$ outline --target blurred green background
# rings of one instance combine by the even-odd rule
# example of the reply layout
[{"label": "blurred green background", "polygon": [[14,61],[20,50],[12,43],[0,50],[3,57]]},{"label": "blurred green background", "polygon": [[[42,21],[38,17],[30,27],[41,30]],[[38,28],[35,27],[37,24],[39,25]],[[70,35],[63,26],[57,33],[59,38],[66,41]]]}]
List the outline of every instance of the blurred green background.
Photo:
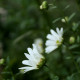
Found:
[{"label": "blurred green background", "polygon": [[[1,66],[0,64],[0,80],[80,80],[80,39],[80,0],[47,0],[48,2],[48,4],[52,4],[53,5],[49,5],[48,9],[41,10],[40,7],[41,3],[42,5],[43,0],[0,0],[0,58],[4,58],[4,62]],[[21,64],[22,60],[26,59],[23,53],[28,51],[26,50],[28,47],[32,47],[32,44],[36,38],[42,38],[42,39],[44,43],[44,49],[45,47],[46,36],[49,32],[50,34],[50,29],[56,29],[56,27],[60,27],[59,28],[63,27],[64,31],[64,41],[62,46],[50,54],[45,56],[47,60],[47,62],[46,62],[50,69],[50,71],[49,71],[44,67],[38,70],[34,70],[26,73],[27,74],[23,74],[17,69],[20,67],[25,66]],[[72,43],[69,42],[71,36],[75,38],[75,41]],[[61,19],[67,19],[67,21],[66,22],[62,22]],[[74,58],[74,62],[73,60]]]}]

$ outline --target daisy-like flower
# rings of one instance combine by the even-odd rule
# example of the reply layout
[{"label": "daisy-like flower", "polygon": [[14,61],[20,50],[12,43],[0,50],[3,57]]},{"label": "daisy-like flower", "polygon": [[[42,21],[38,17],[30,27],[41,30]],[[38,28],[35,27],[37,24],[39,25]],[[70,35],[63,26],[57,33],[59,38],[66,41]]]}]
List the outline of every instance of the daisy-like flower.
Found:
[{"label": "daisy-like flower", "polygon": [[36,45],[37,49],[39,52],[39,53],[43,53],[43,40],[41,38],[37,38],[36,40],[35,38],[34,44]]},{"label": "daisy-like flower", "polygon": [[45,48],[46,53],[49,53],[53,51],[57,48],[59,47],[57,46],[60,46],[63,40],[63,36],[62,38],[63,34],[63,29],[62,27],[59,31],[59,28],[56,28],[56,31],[58,32],[56,32],[53,30],[52,29],[50,30],[51,34],[48,34],[47,37],[48,40],[46,42],[46,50]]},{"label": "daisy-like flower", "polygon": [[31,70],[38,69],[44,64],[45,60],[44,56],[39,53],[37,49],[35,44],[33,44],[33,49],[29,48],[27,49],[29,53],[30,54],[24,53],[26,57],[28,60],[24,60],[23,59],[22,64],[27,65],[24,67],[18,68],[24,70],[24,73],[30,71]]}]

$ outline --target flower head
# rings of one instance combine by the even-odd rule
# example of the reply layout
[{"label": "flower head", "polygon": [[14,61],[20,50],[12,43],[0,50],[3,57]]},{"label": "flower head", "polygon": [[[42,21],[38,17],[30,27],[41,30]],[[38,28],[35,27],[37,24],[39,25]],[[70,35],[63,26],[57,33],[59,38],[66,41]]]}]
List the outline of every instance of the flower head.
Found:
[{"label": "flower head", "polygon": [[40,4],[40,9],[47,9],[48,8],[48,4],[47,1],[43,1],[41,5]]},{"label": "flower head", "polygon": [[23,67],[22,67],[18,69],[23,69],[24,71],[24,73],[30,71],[30,70],[39,69],[43,64],[45,60],[44,56],[41,55],[38,51],[35,44],[33,44],[33,49],[29,48],[28,49],[29,54],[25,53],[24,53],[26,57],[28,60],[23,60],[22,63],[23,64],[27,66]]},{"label": "flower head", "polygon": [[37,40],[36,38],[34,42],[36,46],[38,51],[40,52],[38,53],[43,53],[43,40],[41,38],[37,38]]},{"label": "flower head", "polygon": [[63,37],[63,29],[62,27],[59,31],[59,28],[56,28],[56,31],[58,32],[56,32],[53,30],[52,29],[50,30],[51,34],[48,34],[47,37],[48,40],[46,42],[46,50],[45,48],[46,53],[50,53],[51,52],[57,48],[58,48],[59,44],[60,46],[63,40],[62,35]]}]

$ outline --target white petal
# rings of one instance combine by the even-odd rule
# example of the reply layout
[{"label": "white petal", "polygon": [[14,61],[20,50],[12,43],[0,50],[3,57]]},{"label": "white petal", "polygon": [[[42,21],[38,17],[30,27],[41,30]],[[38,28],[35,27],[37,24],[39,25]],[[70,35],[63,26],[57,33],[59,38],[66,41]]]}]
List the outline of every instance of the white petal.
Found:
[{"label": "white petal", "polygon": [[54,35],[48,34],[47,37],[48,39],[56,41],[56,37],[52,36]]},{"label": "white petal", "polygon": [[24,73],[25,73],[32,70],[36,69],[38,68],[31,67],[27,67],[25,71],[24,69]]},{"label": "white petal", "polygon": [[63,28],[61,28],[60,33],[61,31],[61,35],[63,35]]},{"label": "white petal", "polygon": [[[28,48],[28,51],[31,57],[34,62],[37,62],[35,56],[36,51],[35,53],[31,48]],[[37,48],[35,49],[37,50]],[[37,51],[37,52],[38,52],[39,51]],[[36,53],[36,55],[37,55],[37,54]]]},{"label": "white petal", "polygon": [[38,51],[35,44],[33,44],[33,49],[34,55],[37,61],[41,58],[43,58],[43,57]]},{"label": "white petal", "polygon": [[31,57],[32,56],[26,53],[24,53],[26,57],[27,57],[30,62],[34,62],[31,64],[36,64],[35,60]]},{"label": "white petal", "polygon": [[31,66],[33,65],[31,65],[29,60],[24,60],[23,59],[22,64]]},{"label": "white petal", "polygon": [[37,56],[39,54],[35,54],[34,51],[30,48],[28,48],[28,52],[29,52],[31,58],[29,60],[33,62],[33,64],[37,65],[38,64],[38,60],[36,59],[35,55]]},{"label": "white petal", "polygon": [[33,50],[31,48],[27,48],[27,49],[29,53],[29,54],[33,56]]},{"label": "white petal", "polygon": [[50,31],[53,36],[58,39],[59,39],[59,35],[53,30],[51,29]]},{"label": "white petal", "polygon": [[22,68],[17,68],[20,69],[26,69],[28,67],[20,67]]},{"label": "white petal", "polygon": [[27,49],[31,57],[31,58],[35,60],[34,53],[32,49],[30,48]]},{"label": "white petal", "polygon": [[46,46],[54,46],[55,45],[56,46],[57,45],[55,41],[49,40],[46,41]]},{"label": "white petal", "polygon": [[51,29],[50,31],[52,35],[58,36],[58,35],[55,31]]},{"label": "white petal", "polygon": [[56,28],[56,30],[59,36],[60,33],[59,28]]},{"label": "white petal", "polygon": [[35,44],[33,44],[33,51],[35,54],[39,54],[39,53]]},{"label": "white petal", "polygon": [[35,44],[33,44],[33,51],[37,56],[41,57],[41,55],[37,49]]},{"label": "white petal", "polygon": [[25,53],[23,54],[27,57],[26,58],[30,59],[31,58],[29,54]]},{"label": "white petal", "polygon": [[63,28],[61,28],[61,32],[63,32]]},{"label": "white petal", "polygon": [[31,67],[22,67],[18,69],[23,69],[24,71],[24,73],[34,69],[38,69],[37,68]]},{"label": "white petal", "polygon": [[63,29],[62,27],[59,31],[59,28],[56,28],[57,34],[58,32],[59,37],[62,37],[63,33]]},{"label": "white petal", "polygon": [[43,40],[41,38],[37,38],[36,40],[35,38],[34,44],[35,44],[37,49],[39,53],[43,53]]},{"label": "white petal", "polygon": [[48,53],[49,53],[53,51],[58,47],[56,46],[49,46],[45,49],[47,54]]}]

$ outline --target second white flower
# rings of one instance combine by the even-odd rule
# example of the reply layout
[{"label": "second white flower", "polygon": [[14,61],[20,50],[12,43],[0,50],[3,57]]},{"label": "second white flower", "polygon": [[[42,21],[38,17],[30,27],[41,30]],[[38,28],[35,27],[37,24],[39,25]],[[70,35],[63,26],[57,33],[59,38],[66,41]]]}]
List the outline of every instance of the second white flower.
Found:
[{"label": "second white flower", "polygon": [[62,38],[63,34],[63,29],[62,27],[59,31],[59,28],[56,28],[56,31],[58,32],[56,32],[53,30],[52,29],[50,30],[51,34],[48,34],[47,37],[48,41],[47,39],[45,46],[46,44],[46,50],[45,48],[46,53],[49,53],[53,51],[57,48],[58,48],[59,44],[60,46],[63,40],[63,36]]}]

